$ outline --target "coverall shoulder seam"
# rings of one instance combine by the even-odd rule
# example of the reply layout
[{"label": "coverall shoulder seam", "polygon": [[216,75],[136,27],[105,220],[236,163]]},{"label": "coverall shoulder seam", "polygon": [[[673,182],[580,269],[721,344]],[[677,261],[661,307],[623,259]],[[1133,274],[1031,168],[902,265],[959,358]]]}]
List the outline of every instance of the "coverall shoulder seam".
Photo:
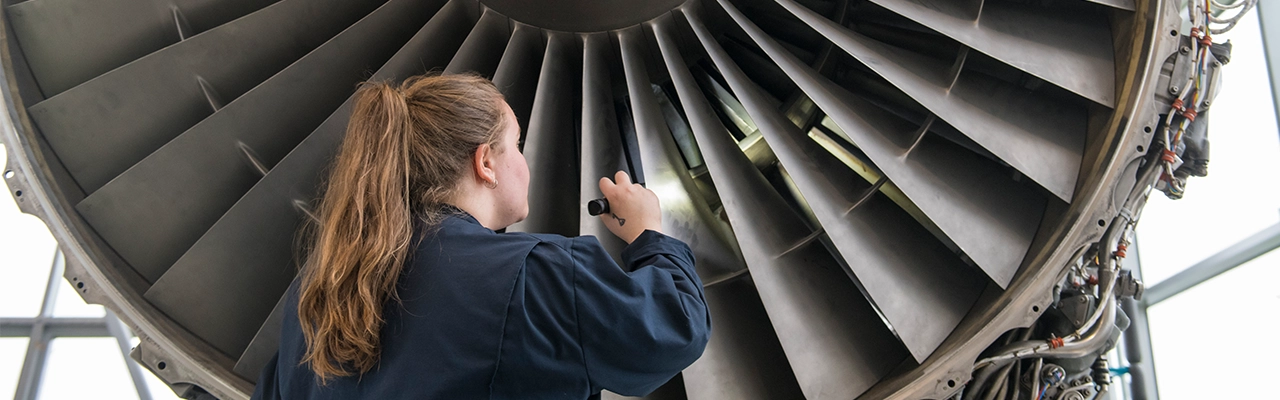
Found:
[{"label": "coverall shoulder seam", "polygon": [[531,246],[530,246],[524,257],[525,261],[521,263],[519,270],[514,276],[511,282],[502,320],[498,342],[496,359],[494,363],[494,367],[489,386],[489,398],[493,398],[493,387],[500,371],[503,354],[503,348],[507,334],[507,321],[511,311],[511,304],[514,300],[514,296],[517,284],[525,274],[527,270],[529,256],[538,245],[549,242],[532,235],[527,235],[537,241]]},{"label": "coverall shoulder seam", "polygon": [[573,274],[572,278],[573,286],[572,294],[573,296],[573,303],[575,341],[579,349],[583,371],[586,378],[589,395],[593,388],[593,382],[590,375],[590,369],[587,364],[586,347],[583,343],[581,329],[580,316],[578,304],[578,271],[581,267],[577,261],[575,250],[577,243],[577,239],[570,239],[570,247],[569,256],[570,260],[573,264]]}]

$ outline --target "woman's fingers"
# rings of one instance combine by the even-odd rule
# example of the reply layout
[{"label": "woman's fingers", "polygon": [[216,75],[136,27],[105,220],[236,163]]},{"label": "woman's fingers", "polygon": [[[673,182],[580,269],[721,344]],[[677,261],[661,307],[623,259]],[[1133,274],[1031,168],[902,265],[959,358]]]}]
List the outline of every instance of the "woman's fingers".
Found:
[{"label": "woman's fingers", "polygon": [[646,230],[661,230],[661,213],[656,196],[650,191],[637,184],[633,184],[629,175],[624,171],[617,171],[612,182],[607,178],[601,178],[599,185],[602,193],[609,201],[611,212],[600,216],[608,229],[620,238],[629,243]]},{"label": "woman's fingers", "polygon": [[601,177],[599,183],[599,187],[603,195],[607,198],[616,190],[616,184],[607,177]]},{"label": "woman's fingers", "polygon": [[630,177],[625,171],[619,170],[615,175],[614,179],[617,185],[624,186],[628,186],[632,183]]}]

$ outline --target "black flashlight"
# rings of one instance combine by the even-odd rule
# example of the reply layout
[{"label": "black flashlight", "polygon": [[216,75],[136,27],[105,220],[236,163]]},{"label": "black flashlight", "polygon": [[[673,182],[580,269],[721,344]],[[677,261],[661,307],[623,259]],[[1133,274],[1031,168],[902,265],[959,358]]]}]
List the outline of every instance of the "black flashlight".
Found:
[{"label": "black flashlight", "polygon": [[596,216],[610,212],[610,207],[607,198],[600,198],[598,199],[590,200],[587,204],[588,213],[592,216]]}]

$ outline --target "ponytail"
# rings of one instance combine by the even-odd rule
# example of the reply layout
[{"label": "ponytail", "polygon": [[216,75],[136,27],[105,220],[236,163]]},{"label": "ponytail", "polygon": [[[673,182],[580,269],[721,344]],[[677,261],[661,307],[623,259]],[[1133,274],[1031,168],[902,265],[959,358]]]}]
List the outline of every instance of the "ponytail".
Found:
[{"label": "ponytail", "polygon": [[305,257],[300,284],[298,314],[307,347],[302,362],[308,364],[322,384],[329,378],[367,372],[378,362],[384,305],[397,298],[396,284],[411,252],[415,229],[433,229],[444,217],[440,208],[450,199],[462,179],[469,176],[468,166],[476,148],[481,145],[495,146],[505,124],[515,121],[504,121],[501,95],[487,79],[473,75],[411,77],[398,87],[379,82],[364,82],[356,92],[348,128],[329,175],[317,212],[318,220],[304,229]]}]

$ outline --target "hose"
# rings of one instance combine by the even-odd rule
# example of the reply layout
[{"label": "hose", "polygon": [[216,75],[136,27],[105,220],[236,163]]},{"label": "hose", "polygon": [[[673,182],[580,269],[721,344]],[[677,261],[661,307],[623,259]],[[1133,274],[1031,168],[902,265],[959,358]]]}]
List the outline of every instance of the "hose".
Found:
[{"label": "hose", "polygon": [[[1040,375],[1042,371],[1043,365],[1043,358],[1037,358],[1035,366],[1034,371],[1031,376],[1032,376],[1032,384],[1031,393],[1036,395],[1037,398],[1040,391]],[[1039,400],[1038,398],[1033,400]]]},{"label": "hose", "polygon": [[1099,389],[1098,390],[1095,394],[1092,400],[1095,400],[1102,399],[1105,394],[1108,390],[1109,385],[1100,385]]},{"label": "hose", "polygon": [[1100,270],[1100,274],[1105,278],[1104,289],[1100,297],[1106,300],[1099,311],[1095,311],[1086,324],[1076,332],[1061,341],[1061,345],[1056,347],[1042,340],[1023,341],[1006,346],[997,351],[999,355],[980,360],[976,365],[983,368],[1002,366],[1017,359],[1035,357],[1051,357],[1074,358],[1090,354],[1103,346],[1114,327],[1115,310],[1116,302],[1114,296],[1116,274],[1114,269],[1115,265],[1114,260],[1109,262],[1107,268]]}]

